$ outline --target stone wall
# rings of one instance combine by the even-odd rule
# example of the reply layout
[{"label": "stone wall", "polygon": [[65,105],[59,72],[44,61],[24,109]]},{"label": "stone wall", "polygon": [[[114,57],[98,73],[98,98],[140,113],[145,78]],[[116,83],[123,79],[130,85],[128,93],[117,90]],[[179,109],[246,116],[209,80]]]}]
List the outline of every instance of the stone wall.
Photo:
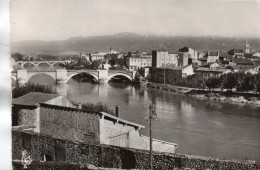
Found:
[{"label": "stone wall", "polygon": [[57,109],[49,107],[44,107],[44,106],[40,108],[40,132],[43,134],[50,135],[54,136],[58,138],[78,141],[80,142],[92,144],[93,143],[98,144],[100,140],[99,131],[100,131],[99,126],[99,115],[95,114],[89,114],[82,112],[66,110],[67,109]]},{"label": "stone wall", "polygon": [[[129,139],[130,139],[129,143],[129,147],[132,148],[140,149],[145,150],[150,150],[150,139],[149,137],[134,133],[130,132],[129,135]],[[159,152],[163,152],[174,153],[176,148],[177,148],[177,143],[176,145],[172,143],[167,142],[155,139],[153,139],[153,150]]]},{"label": "stone wall", "polygon": [[37,125],[35,124],[36,122],[36,108],[34,107],[22,108],[18,106],[14,106],[12,109],[13,119],[12,117],[13,121],[13,126],[22,125]]},{"label": "stone wall", "polygon": [[[12,137],[13,135],[12,146],[13,160],[21,160],[21,153],[25,150],[29,153],[32,158],[34,163],[36,163],[43,160],[44,154],[51,155],[53,161],[80,164],[84,165],[88,164],[97,167],[128,169],[149,169],[149,152],[140,150],[123,148],[104,145],[89,145],[66,140],[56,139],[46,136],[32,133],[17,131],[12,131]],[[203,157],[190,156],[186,155],[169,154],[165,154],[157,152],[153,152],[153,169],[170,169],[179,168],[186,169],[184,168],[197,169],[218,169],[229,170],[242,169],[246,170],[253,169],[260,169],[260,162],[238,161],[225,161]]]}]

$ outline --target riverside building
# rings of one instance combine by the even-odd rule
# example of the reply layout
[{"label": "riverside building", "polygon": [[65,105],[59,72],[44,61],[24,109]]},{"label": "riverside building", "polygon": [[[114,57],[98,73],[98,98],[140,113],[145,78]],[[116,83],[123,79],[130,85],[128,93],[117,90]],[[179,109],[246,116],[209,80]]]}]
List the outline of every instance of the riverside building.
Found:
[{"label": "riverside building", "polygon": [[126,65],[127,69],[132,70],[137,70],[144,67],[148,67],[152,66],[152,58],[150,57],[129,57],[127,58],[126,59]]}]

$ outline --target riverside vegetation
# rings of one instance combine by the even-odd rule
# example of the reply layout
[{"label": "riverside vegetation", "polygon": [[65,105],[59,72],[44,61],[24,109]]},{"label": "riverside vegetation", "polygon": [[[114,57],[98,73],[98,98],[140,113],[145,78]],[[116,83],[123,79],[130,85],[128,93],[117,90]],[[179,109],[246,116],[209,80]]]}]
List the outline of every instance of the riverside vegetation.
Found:
[{"label": "riverside vegetation", "polygon": [[[12,92],[12,96],[13,98],[17,98],[31,92],[37,92],[51,94],[57,94],[57,91],[56,91],[51,88],[47,86],[42,85],[40,84],[26,83],[26,84],[21,86],[17,84],[15,86]],[[99,102],[95,104],[93,103],[85,103],[81,104],[82,106],[82,110],[84,110],[90,112],[105,112],[109,114],[114,115],[114,114],[113,110],[109,109],[110,108],[106,105],[100,102]],[[73,103],[76,104],[78,105],[78,103]]]},{"label": "riverside vegetation", "polygon": [[260,106],[260,73],[254,75],[249,73],[237,72],[239,73],[230,73],[224,74],[218,77],[211,77],[207,79],[204,83],[205,88],[201,89],[198,88],[168,85],[169,84],[165,85],[151,82],[146,84],[149,89],[150,88],[164,90],[178,93],[197,98],[202,99],[210,100],[240,104],[248,104],[256,106]]}]

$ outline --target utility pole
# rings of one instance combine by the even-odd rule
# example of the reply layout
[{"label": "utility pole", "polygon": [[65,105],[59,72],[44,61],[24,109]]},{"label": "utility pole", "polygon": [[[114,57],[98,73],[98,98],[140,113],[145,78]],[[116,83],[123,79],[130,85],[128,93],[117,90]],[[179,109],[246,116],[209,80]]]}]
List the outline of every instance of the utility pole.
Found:
[{"label": "utility pole", "polygon": [[156,112],[155,111],[155,105],[151,103],[149,105],[149,120],[150,136],[150,169],[153,169],[152,158],[152,144],[153,140],[152,137],[152,119],[156,118],[157,116]]},{"label": "utility pole", "polygon": [[165,66],[166,62],[165,61],[165,52],[164,55],[164,86],[165,84]]}]

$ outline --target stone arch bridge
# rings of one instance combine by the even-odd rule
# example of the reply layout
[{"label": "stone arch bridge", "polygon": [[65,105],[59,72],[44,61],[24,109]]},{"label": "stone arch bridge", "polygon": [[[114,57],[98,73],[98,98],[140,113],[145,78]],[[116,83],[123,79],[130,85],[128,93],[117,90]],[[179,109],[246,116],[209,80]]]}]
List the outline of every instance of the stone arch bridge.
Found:
[{"label": "stone arch bridge", "polygon": [[51,67],[52,67],[56,64],[64,64],[69,63],[73,60],[65,60],[63,61],[19,61],[18,64],[19,65],[22,67],[24,67],[25,64],[30,64],[36,67],[37,67],[41,64],[46,64],[50,66]]},{"label": "stone arch bridge", "polygon": [[92,76],[97,82],[104,83],[108,83],[109,80],[116,76],[122,76],[127,78],[131,81],[134,81],[136,75],[136,71],[116,70],[71,70],[61,69],[57,69],[55,70],[47,70],[43,71],[39,70],[17,70],[17,72],[12,74],[12,79],[20,84],[24,84],[28,82],[31,77],[42,74],[48,75],[54,79],[58,84],[61,83],[66,83],[74,76],[84,73]]}]

